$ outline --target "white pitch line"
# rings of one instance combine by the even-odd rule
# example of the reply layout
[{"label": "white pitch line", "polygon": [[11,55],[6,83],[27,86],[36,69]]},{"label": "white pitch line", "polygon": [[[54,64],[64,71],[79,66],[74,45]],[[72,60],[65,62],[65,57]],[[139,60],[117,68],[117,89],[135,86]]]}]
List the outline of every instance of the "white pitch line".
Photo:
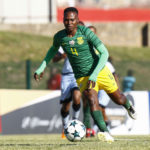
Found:
[{"label": "white pitch line", "polygon": [[118,138],[120,139],[114,139],[117,141],[141,141],[141,139],[122,139]]}]

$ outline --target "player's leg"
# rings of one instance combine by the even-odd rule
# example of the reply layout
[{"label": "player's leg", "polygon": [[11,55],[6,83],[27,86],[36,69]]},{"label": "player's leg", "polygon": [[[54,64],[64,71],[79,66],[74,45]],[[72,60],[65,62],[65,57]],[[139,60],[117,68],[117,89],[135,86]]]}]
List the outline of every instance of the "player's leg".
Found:
[{"label": "player's leg", "polygon": [[[95,122],[94,121],[94,125],[92,129],[91,126],[90,117],[91,117],[90,108],[88,102],[86,99],[86,98],[83,94],[82,98],[83,96],[82,100],[83,98],[83,122],[86,127],[86,137],[88,137],[95,136],[99,129]],[[104,122],[106,120],[106,116],[104,112],[104,110],[102,107],[98,109],[100,109],[100,112],[101,110],[104,118]],[[98,99],[100,102],[100,94],[102,98],[102,94],[99,93],[101,93],[99,90],[98,95]]]},{"label": "player's leg", "polygon": [[63,104],[62,102],[61,113],[62,120],[63,126],[64,129],[67,124],[69,120],[69,113],[71,102],[64,102]]},{"label": "player's leg", "polygon": [[114,141],[114,138],[110,135],[104,120],[101,108],[99,105],[98,99],[98,95],[96,90],[92,89],[88,90],[85,90],[83,93],[84,95],[87,99],[89,103],[92,117],[98,127],[101,132],[98,133],[98,137],[101,141],[105,141],[110,143]]},{"label": "player's leg", "polygon": [[109,142],[113,142],[114,140],[112,136],[110,134],[109,136],[108,130],[104,121],[104,119],[102,113],[102,112],[99,107],[98,99],[98,95],[97,91],[99,91],[99,88],[96,81],[96,85],[94,89],[86,90],[87,86],[88,78],[90,77],[82,77],[78,79],[77,82],[80,89],[80,90],[86,99],[86,100],[89,104],[92,117],[95,122],[99,128],[100,131],[102,131],[102,136],[100,133],[99,138],[99,139],[105,141]]},{"label": "player's leg", "polygon": [[62,104],[61,110],[60,114],[61,112],[62,122],[63,127],[62,130],[62,138],[65,138],[64,131],[65,128],[69,120],[69,111],[71,103],[72,102],[67,102],[69,101],[65,102],[65,100]]},{"label": "player's leg", "polygon": [[[99,90],[98,92],[98,96],[99,104],[101,108],[104,119],[104,120],[107,126],[108,120],[108,118],[106,114],[105,109],[108,104],[110,100],[109,96],[107,94],[104,90]],[[94,128],[95,132],[97,132],[97,128],[98,129],[94,124],[93,130]]]},{"label": "player's leg", "polygon": [[[105,122],[108,129],[108,127],[109,123],[108,118],[106,114],[105,108],[107,108],[105,106],[101,105],[100,105],[103,116]],[[95,122],[94,123],[94,124],[92,128],[91,135],[91,136],[95,136],[98,131],[99,131],[99,129]]]},{"label": "player's leg", "polygon": [[110,96],[110,97],[116,104],[121,105],[127,110],[129,115],[132,119],[136,119],[137,117],[137,116],[136,112],[134,108],[130,102],[125,96],[123,93],[122,94],[118,88],[115,92],[107,94]]},{"label": "player's leg", "polygon": [[98,126],[100,130],[101,131],[103,132],[108,131],[108,130],[104,121],[104,119],[102,113],[101,107],[99,107],[98,99],[98,95],[96,90],[92,89],[88,90],[84,90],[83,93],[84,97],[86,97],[86,100],[87,98],[89,104],[92,117],[95,122]]},{"label": "player's leg", "polygon": [[[104,119],[104,120],[106,124],[107,127],[108,123],[108,118],[106,114],[105,109],[109,102],[110,98],[109,97],[104,90],[100,90],[99,92],[98,90],[98,98],[99,104],[101,108],[100,111],[101,109]],[[92,136],[96,136],[95,135],[98,131],[99,130],[97,125],[95,123],[95,121],[92,129]]]},{"label": "player's leg", "polygon": [[[83,122],[87,128],[86,131],[87,131],[86,136],[86,137],[95,136],[99,129],[95,122],[94,121],[94,125],[92,129],[91,130],[90,115],[90,110],[89,105],[87,108],[86,104],[86,100],[83,96],[83,102],[84,112],[83,110],[84,114],[84,118]],[[110,99],[109,97],[104,90],[100,90],[98,93],[98,96],[99,104],[101,108],[99,108],[103,115],[105,123],[106,123],[106,127],[108,123],[108,118],[105,112],[105,106],[107,106],[107,103],[108,105]]]},{"label": "player's leg", "polygon": [[79,117],[80,112],[80,108],[81,104],[80,103],[81,99],[81,95],[80,91],[76,82],[76,80],[74,76],[74,74],[69,74],[68,76],[67,74],[67,79],[66,79],[68,83],[68,95],[71,95],[71,97],[73,101],[72,105],[73,111],[73,113],[72,118],[74,119],[78,119]]},{"label": "player's leg", "polygon": [[73,118],[74,119],[78,119],[80,114],[80,110],[81,104],[80,103],[81,99],[81,95],[80,91],[78,87],[74,87],[71,91],[72,98],[73,102],[72,104],[73,112],[73,116],[72,114]]},{"label": "player's leg", "polygon": [[136,113],[134,109],[129,100],[125,97],[123,93],[121,93],[115,80],[114,77],[110,71],[106,66],[100,73],[98,77],[99,79],[98,78],[99,84],[100,87],[101,85],[101,88],[105,90],[110,97],[116,104],[121,105],[127,110],[129,115],[132,119],[136,119]]},{"label": "player's leg", "polygon": [[82,94],[83,108],[83,122],[86,128],[86,137],[91,137],[91,127],[90,116],[91,118],[90,108],[87,100],[85,96]]},{"label": "player's leg", "polygon": [[[61,93],[60,104],[62,104],[61,111],[62,122],[63,126],[63,131],[65,130],[64,129],[67,124],[69,120],[69,111],[71,103],[71,99],[72,100],[70,89],[71,91],[70,86],[70,81],[68,76],[67,75],[63,75],[62,77],[61,84]],[[62,131],[62,137],[64,137],[64,131],[63,133]]]}]

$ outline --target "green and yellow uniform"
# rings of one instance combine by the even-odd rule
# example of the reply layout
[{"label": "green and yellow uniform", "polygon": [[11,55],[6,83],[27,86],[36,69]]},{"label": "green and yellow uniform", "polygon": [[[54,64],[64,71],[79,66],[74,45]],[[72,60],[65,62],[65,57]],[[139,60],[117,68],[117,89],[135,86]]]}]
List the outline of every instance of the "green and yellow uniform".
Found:
[{"label": "green and yellow uniform", "polygon": [[63,49],[66,53],[72,66],[76,79],[78,79],[78,78],[91,75],[97,65],[99,60],[98,55],[96,55],[94,50],[90,43],[91,43],[96,47],[100,46],[102,43],[95,35],[94,33],[90,31],[91,30],[83,26],[78,26],[77,32],[76,33],[74,37],[68,37],[66,33],[66,30],[63,30],[59,32],[54,36],[54,40],[53,45],[56,47],[62,46]]},{"label": "green and yellow uniform", "polygon": [[[105,63],[107,62],[108,56],[108,52],[106,48],[96,35],[88,28],[84,26],[77,26],[77,30],[75,35],[72,37],[68,37],[65,29],[60,31],[59,32],[55,34],[54,38],[53,45],[48,52],[40,67],[35,73],[40,74],[45,68],[48,63],[51,59],[57,52],[61,45],[63,49],[67,55],[71,64],[74,73],[81,92],[86,89],[87,84],[88,80],[96,81],[96,85],[94,89],[97,91],[103,88],[106,92],[111,93],[117,90],[117,88],[118,88],[113,76],[107,67],[105,67]],[[96,48],[99,53],[98,56],[95,52],[94,48]]]}]

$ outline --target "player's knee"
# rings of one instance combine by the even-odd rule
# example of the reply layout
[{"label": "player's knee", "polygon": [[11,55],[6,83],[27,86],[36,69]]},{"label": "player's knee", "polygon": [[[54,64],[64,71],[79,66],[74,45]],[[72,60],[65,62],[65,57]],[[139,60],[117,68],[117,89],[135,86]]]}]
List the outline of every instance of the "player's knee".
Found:
[{"label": "player's knee", "polygon": [[92,95],[91,90],[85,90],[84,89],[83,94],[86,99],[91,99],[91,93]]},{"label": "player's knee", "polygon": [[79,94],[74,95],[74,100],[79,103],[80,103],[81,96],[80,92]]},{"label": "player's knee", "polygon": [[81,95],[80,91],[78,90],[76,90],[73,94],[73,101],[77,102],[75,103],[80,103]]},{"label": "player's knee", "polygon": [[72,106],[74,110],[74,111],[78,111],[80,109],[81,105],[82,104],[73,104]]},{"label": "player's knee", "polygon": [[97,104],[98,99],[97,101],[97,96],[93,90],[85,90],[83,93],[87,100],[88,100],[89,104],[91,107],[95,107],[98,103]]},{"label": "player's knee", "polygon": [[95,100],[93,99],[89,99],[89,104],[92,108],[96,108],[94,107],[98,108],[97,107],[96,103],[97,104]]}]

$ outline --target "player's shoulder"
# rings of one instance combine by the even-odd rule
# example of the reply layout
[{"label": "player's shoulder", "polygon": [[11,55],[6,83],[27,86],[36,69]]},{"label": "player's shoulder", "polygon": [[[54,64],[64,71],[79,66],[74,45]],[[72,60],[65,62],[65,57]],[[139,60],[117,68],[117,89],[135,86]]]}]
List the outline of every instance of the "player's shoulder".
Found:
[{"label": "player's shoulder", "polygon": [[66,36],[66,32],[65,29],[63,29],[59,31],[54,35],[54,37],[61,38],[65,36]]},{"label": "player's shoulder", "polygon": [[88,27],[80,25],[76,26],[78,27],[78,31],[79,31],[84,34],[91,31]]}]

